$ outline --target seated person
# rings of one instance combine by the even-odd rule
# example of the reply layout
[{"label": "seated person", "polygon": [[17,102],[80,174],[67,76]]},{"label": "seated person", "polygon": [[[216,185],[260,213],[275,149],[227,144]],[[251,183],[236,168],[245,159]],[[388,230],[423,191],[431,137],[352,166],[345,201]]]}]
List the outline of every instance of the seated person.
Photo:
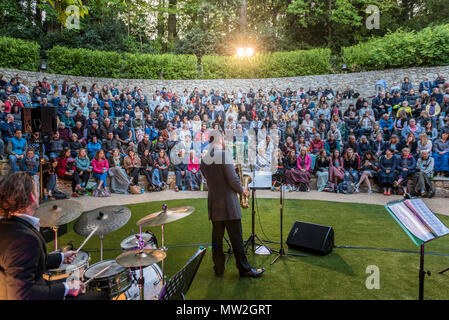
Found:
[{"label": "seated person", "polygon": [[170,162],[169,158],[165,155],[165,151],[161,149],[158,154],[158,157],[156,158],[154,163],[155,171],[158,171],[158,173],[160,180],[160,185],[157,186],[160,188],[162,188],[162,190],[165,190],[167,186],[168,177],[168,173],[170,164]]},{"label": "seated person", "polygon": [[401,186],[405,195],[407,192],[407,187],[408,179],[413,176],[416,171],[416,161],[410,152],[410,148],[403,148],[402,151],[402,156],[398,158],[396,169],[397,171],[398,180],[394,182],[394,186],[397,187]]},{"label": "seated person", "polygon": [[315,167],[315,172],[317,176],[317,184],[318,192],[322,192],[324,189],[328,181],[329,177],[329,159],[328,159],[326,150],[322,149],[319,154],[316,160]]},{"label": "seated person", "polygon": [[148,189],[150,192],[153,188],[153,176],[154,160],[149,149],[144,149],[143,153],[141,156],[141,174],[145,176],[148,182]]},{"label": "seated person", "polygon": [[367,150],[363,156],[361,163],[361,168],[360,172],[362,172],[362,174],[359,181],[356,185],[356,192],[359,192],[359,187],[365,182],[368,188],[367,194],[371,194],[373,193],[370,181],[369,179],[371,178],[375,178],[377,177],[378,167],[378,162],[371,151]]},{"label": "seated person", "polygon": [[434,142],[433,149],[433,153],[432,157],[434,158],[436,175],[437,177],[445,175],[448,176],[449,174],[449,129],[445,128],[441,135],[441,139]]},{"label": "seated person", "polygon": [[94,135],[87,145],[87,152],[90,159],[94,159],[93,158],[98,150],[100,150],[102,147],[101,143],[99,142],[97,137],[95,136]]},{"label": "seated person", "polygon": [[416,165],[416,172],[414,184],[414,192],[422,197],[427,194],[430,199],[434,194],[433,184],[431,180],[433,175],[434,163],[434,159],[429,156],[429,151],[422,151]]},{"label": "seated person", "polygon": [[358,181],[360,166],[360,158],[358,154],[354,152],[353,148],[348,148],[345,153],[343,159],[343,166],[345,170],[345,180],[348,181],[352,179],[354,183],[357,183]]},{"label": "seated person", "polygon": [[71,158],[71,149],[63,149],[57,159],[58,163],[57,172],[58,177],[64,180],[72,182],[72,197],[79,197],[77,191],[82,189],[80,185],[80,180],[78,172],[75,167],[75,159]]},{"label": "seated person", "polygon": [[7,148],[7,152],[9,155],[10,164],[11,168],[11,172],[14,173],[20,170],[19,163],[24,158],[27,147],[27,143],[26,139],[22,137],[22,132],[20,129],[16,129],[13,137],[9,140]]},{"label": "seated person", "polygon": [[102,149],[97,152],[92,162],[92,166],[93,176],[97,182],[97,186],[95,190],[91,196],[96,197],[102,195],[107,197],[111,195],[107,187],[107,177],[109,169],[109,164],[104,151]]},{"label": "seated person", "polygon": [[124,159],[120,153],[119,149],[113,149],[108,159],[109,169],[108,174],[110,178],[111,184],[110,188],[113,193],[122,194],[127,194],[130,183],[129,178],[124,168]]},{"label": "seated person", "polygon": [[[39,175],[39,158],[36,156],[33,148],[28,148],[25,154],[20,163],[20,170],[25,172],[29,174],[34,180],[37,186],[40,186]],[[40,196],[40,188],[38,188],[38,192]]]},{"label": "seated person", "polygon": [[141,161],[138,155],[137,155],[132,147],[130,147],[127,151],[127,155],[124,159],[124,167],[127,172],[127,173],[130,178],[130,184],[136,186],[139,184],[139,177],[141,166]]},{"label": "seated person", "polygon": [[52,136],[52,137],[48,143],[48,156],[51,158],[57,158],[59,154],[63,151],[65,143],[65,141],[61,139],[58,131],[56,131]]},{"label": "seated person", "polygon": [[175,169],[176,183],[175,191],[178,192],[181,190],[184,190],[184,185],[186,184],[187,176],[188,158],[186,157],[185,150],[183,149],[182,148],[178,154],[177,162],[174,166]]},{"label": "seated person", "polygon": [[77,156],[75,160],[75,166],[79,176],[81,182],[80,185],[82,189],[85,189],[89,180],[92,171],[91,162],[87,154],[87,153],[86,149],[82,148],[79,151]]},{"label": "seated person", "polygon": [[114,133],[115,137],[122,145],[127,146],[133,141],[132,134],[132,132],[129,127],[125,126],[124,121],[123,119],[119,119],[118,127],[114,129]]},{"label": "seated person", "polygon": [[195,156],[195,151],[191,150],[190,152],[189,159],[189,163],[187,169],[187,181],[188,189],[191,191],[198,191],[200,190],[201,182],[201,174],[199,170],[200,161],[198,157]]}]

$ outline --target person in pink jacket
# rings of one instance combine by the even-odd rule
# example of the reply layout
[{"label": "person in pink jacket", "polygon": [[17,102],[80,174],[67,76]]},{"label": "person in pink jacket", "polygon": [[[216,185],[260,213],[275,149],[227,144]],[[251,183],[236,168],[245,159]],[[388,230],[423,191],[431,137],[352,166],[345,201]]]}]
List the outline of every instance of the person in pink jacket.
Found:
[{"label": "person in pink jacket", "polygon": [[[107,182],[106,180],[109,168],[109,164],[107,159],[106,159],[104,151],[101,149],[97,151],[97,152],[92,162],[92,168],[93,176],[98,182],[96,190],[93,192],[93,196],[96,197],[101,194],[107,197],[111,195],[107,187]],[[103,191],[100,189],[104,189]]]},{"label": "person in pink jacket", "polygon": [[312,161],[310,155],[307,154],[307,149],[304,147],[302,147],[299,154],[297,158],[297,167],[287,171],[286,176],[287,184],[293,185],[300,191],[305,191],[310,192],[310,183],[311,177],[310,170]]}]

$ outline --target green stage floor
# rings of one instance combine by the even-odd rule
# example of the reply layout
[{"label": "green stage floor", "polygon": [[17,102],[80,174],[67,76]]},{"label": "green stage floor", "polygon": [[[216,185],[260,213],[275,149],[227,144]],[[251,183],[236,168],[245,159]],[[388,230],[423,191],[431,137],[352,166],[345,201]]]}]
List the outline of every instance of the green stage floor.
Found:
[{"label": "green stage floor", "polygon": [[[206,255],[187,296],[191,300],[214,300],[229,299],[233,300],[310,299],[418,299],[418,289],[419,254],[367,250],[335,249],[329,256],[285,257],[270,267],[275,256],[249,256],[249,261],[256,267],[263,267],[267,270],[261,279],[239,279],[234,258],[229,258],[223,278],[215,278],[210,247]],[[365,247],[387,248],[420,251],[382,206],[301,200],[286,200],[284,214],[284,241],[295,220],[332,226],[335,231],[335,244]],[[166,246],[168,247],[166,263],[166,273],[168,277],[176,273],[197,250],[197,246],[185,247],[176,247],[183,245],[209,244],[211,237],[211,224],[208,220],[207,211],[207,200],[202,199],[168,201],[169,207],[186,206],[193,206],[197,209],[192,215],[182,220],[166,225]],[[114,259],[120,254],[120,250],[109,250],[120,248],[120,242],[132,234],[132,230],[137,231],[136,222],[141,218],[161,209],[162,201],[128,206],[132,211],[132,216],[128,224],[119,230],[105,237],[105,259]],[[432,276],[425,279],[425,299],[449,299],[449,273],[440,276],[437,272],[449,266],[449,256],[425,255],[425,269],[432,271]],[[279,242],[279,200],[265,200],[257,199],[256,232],[261,238]],[[449,254],[449,237],[447,236],[426,245],[426,252]],[[366,273],[368,266],[378,266],[380,273],[380,289],[366,289],[366,281],[370,274]],[[99,238],[95,237],[89,240],[84,249],[91,254],[91,265],[99,260]],[[73,222],[67,234],[59,238],[59,244],[63,247],[69,240],[77,248],[85,239],[73,233]],[[250,235],[251,221],[250,209],[243,211],[243,232],[245,240]],[[160,243],[160,227],[148,229],[154,233]],[[449,226],[449,217],[439,216],[443,223]],[[48,247],[50,251],[54,249],[54,244],[49,242]]]}]

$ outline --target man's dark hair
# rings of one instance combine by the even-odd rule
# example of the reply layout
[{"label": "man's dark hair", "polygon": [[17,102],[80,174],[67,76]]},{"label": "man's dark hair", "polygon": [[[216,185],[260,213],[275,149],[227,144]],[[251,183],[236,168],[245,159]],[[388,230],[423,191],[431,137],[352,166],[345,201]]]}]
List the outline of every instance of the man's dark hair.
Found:
[{"label": "man's dark hair", "polygon": [[0,181],[0,216],[7,218],[11,217],[13,213],[22,211],[29,207],[32,203],[31,195],[35,190],[35,184],[31,176],[24,172],[16,172],[16,173],[3,177]]}]

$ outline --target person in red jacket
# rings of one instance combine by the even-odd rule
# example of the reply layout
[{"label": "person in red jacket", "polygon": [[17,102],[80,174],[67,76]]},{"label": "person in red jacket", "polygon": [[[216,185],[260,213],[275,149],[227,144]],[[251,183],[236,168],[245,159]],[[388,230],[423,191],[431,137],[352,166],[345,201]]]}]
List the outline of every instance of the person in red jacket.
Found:
[{"label": "person in red jacket", "polygon": [[72,197],[79,197],[77,191],[82,189],[80,185],[80,180],[79,175],[75,167],[75,159],[70,158],[71,153],[71,149],[63,149],[57,159],[58,163],[57,169],[57,173],[58,177],[64,180],[72,182]]}]

